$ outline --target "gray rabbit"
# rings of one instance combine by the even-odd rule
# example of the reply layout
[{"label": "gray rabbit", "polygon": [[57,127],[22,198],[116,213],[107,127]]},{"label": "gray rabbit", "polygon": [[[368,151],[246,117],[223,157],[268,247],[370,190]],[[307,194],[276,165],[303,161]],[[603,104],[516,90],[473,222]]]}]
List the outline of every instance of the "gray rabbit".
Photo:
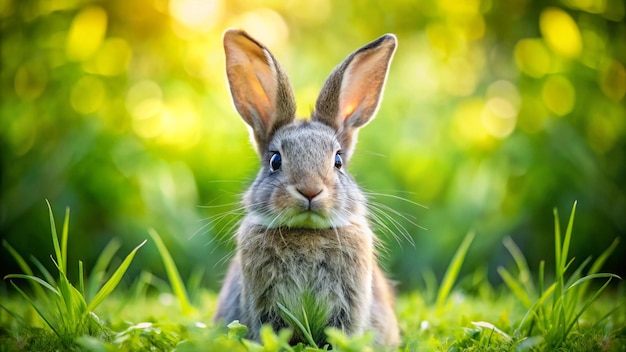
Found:
[{"label": "gray rabbit", "polygon": [[[358,131],[374,117],[380,101],[389,66],[397,44],[396,36],[387,34],[355,51],[336,67],[323,86],[310,120],[295,119],[296,106],[291,86],[285,73],[269,50],[242,30],[228,29],[224,35],[227,77],[235,107],[250,129],[252,139],[262,162],[260,172],[242,199],[246,213],[236,234],[237,249],[220,292],[214,320],[227,323],[237,319],[249,328],[248,338],[258,339],[261,326],[267,323],[277,330],[284,327],[294,327],[288,312],[301,313],[302,305],[317,307],[326,326],[336,327],[353,336],[372,331],[377,344],[384,346],[399,345],[399,331],[394,311],[394,296],[392,287],[378,265],[376,251],[377,240],[368,221],[367,199],[347,172],[346,167],[353,153]],[[295,333],[292,343],[303,341],[302,337]]]}]

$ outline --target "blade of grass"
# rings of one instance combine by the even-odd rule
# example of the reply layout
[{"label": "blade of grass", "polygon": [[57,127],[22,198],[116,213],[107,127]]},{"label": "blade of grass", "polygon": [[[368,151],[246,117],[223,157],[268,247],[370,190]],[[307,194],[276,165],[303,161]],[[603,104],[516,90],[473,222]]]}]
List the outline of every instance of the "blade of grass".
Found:
[{"label": "blade of grass", "polygon": [[[35,276],[31,268],[23,258],[7,241],[3,239],[1,244],[6,248],[17,263],[20,268],[26,275],[31,276]],[[44,298],[46,297],[45,293],[42,288],[34,283],[35,282],[29,281],[34,291],[36,297]]]},{"label": "blade of grass", "polygon": [[64,306],[65,310],[70,314],[71,320],[75,322],[79,320],[81,315],[85,313],[85,309],[86,305],[82,296],[78,292],[69,282],[69,281],[63,272],[59,280],[58,287],[62,297],[65,304]]},{"label": "blade of grass", "polygon": [[308,333],[304,325],[303,324],[292,312],[279,302],[276,303],[283,313],[287,315],[294,325],[295,324],[298,328],[303,334],[309,345],[313,346],[318,349],[318,347],[315,342],[311,335]]},{"label": "blade of grass", "polygon": [[[566,259],[568,256],[569,249],[571,241],[572,234],[573,228],[573,224],[575,216],[577,204],[577,201],[575,201],[572,208],[567,226],[564,240],[563,244],[563,248],[561,252],[562,259]],[[565,269],[566,268],[562,267],[561,269],[564,273]]]},{"label": "blade of grass", "polygon": [[621,280],[621,277],[615,274],[609,273],[598,273],[594,274],[588,275],[578,280],[571,285],[567,287],[567,290],[571,289],[587,281],[600,278],[606,278],[610,279],[615,278]]},{"label": "blade of grass", "polygon": [[570,276],[565,284],[565,288],[563,296],[563,313],[565,322],[569,321],[575,313],[577,307],[581,297],[581,286],[577,285],[573,285],[573,283],[580,279],[583,271],[587,266],[591,260],[589,256]]},{"label": "blade of grass", "polygon": [[[608,280],[587,300],[583,306],[576,315],[569,323],[564,332],[557,343],[557,346],[568,336],[574,326],[578,321],[580,317],[602,293],[610,283],[612,278],[615,277],[619,278],[619,276],[612,274],[594,274],[599,276],[581,278],[581,280],[590,280],[594,278],[608,277]],[[574,283],[578,285],[578,282]]]},{"label": "blade of grass", "polygon": [[59,241],[57,233],[56,226],[53,213],[50,204],[48,200],[46,200],[47,206],[48,206],[50,222],[53,244],[56,256],[56,262],[60,269],[63,273],[63,267],[61,263],[63,262],[63,256],[61,252]]},{"label": "blade of grass", "polygon": [[519,299],[526,309],[528,309],[532,306],[532,302],[528,294],[524,289],[521,283],[515,280],[511,274],[503,267],[498,267],[497,270],[500,276],[504,282],[518,299]]},{"label": "blade of grass", "polygon": [[437,311],[441,312],[443,306],[447,299],[457,278],[466,255],[475,236],[475,232],[469,232],[465,237],[461,244],[455,253],[447,269],[438,292],[436,303]]},{"label": "blade of grass", "polygon": [[532,282],[531,277],[530,271],[526,260],[520,249],[510,237],[504,237],[503,244],[507,249],[513,258],[519,271],[519,280],[524,287],[528,295],[535,295],[535,288]]},{"label": "blade of grass", "polygon": [[118,284],[123,276],[130,265],[136,253],[148,240],[145,240],[132,250],[111,277],[102,287],[95,296],[89,303],[87,307],[86,311],[89,312],[93,311],[115,288]]},{"label": "blade of grass", "polygon": [[593,328],[597,328],[601,326],[608,318],[620,310],[624,308],[623,307],[619,305],[617,305],[606,313],[606,314],[601,317],[597,319],[593,325]]},{"label": "blade of grass", "polygon": [[35,310],[41,318],[53,331],[57,336],[62,337],[60,333],[51,322],[42,309],[36,305],[34,301],[23,291],[14,283],[10,281],[12,285],[30,304]]},{"label": "blade of grass", "polygon": [[0,309],[1,309],[7,312],[11,317],[17,321],[19,325],[26,326],[28,326],[24,319],[21,316],[9,309],[5,306],[1,304],[0,305]]},{"label": "blade of grass", "polygon": [[61,255],[62,260],[61,264],[63,273],[67,272],[67,247],[69,231],[69,226],[70,208],[66,207],[65,217],[63,224],[61,242]]},{"label": "blade of grass", "polygon": [[[541,259],[539,267],[539,297],[542,297],[544,295],[545,275],[545,261]],[[544,305],[540,305],[538,309],[538,316],[539,316],[541,320],[540,324],[543,324],[544,327],[547,323],[547,317],[545,313]]]},{"label": "blade of grass", "polygon": [[[619,243],[619,238],[616,238],[606,250],[602,252],[600,256],[595,260],[588,272],[588,275],[594,274],[598,272],[604,264],[607,259],[613,252]],[[589,281],[582,283],[579,294],[579,299],[582,299],[586,293],[589,285],[592,282]]]},{"label": "blade of grass", "polygon": [[31,255],[30,258],[33,263],[38,269],[41,273],[45,280],[52,285],[56,285],[56,280],[52,275],[39,260],[35,257]]},{"label": "blade of grass", "polygon": [[4,279],[6,279],[19,278],[28,280],[32,282],[35,282],[51,291],[52,292],[58,295],[60,295],[59,291],[58,291],[52,286],[47,282],[40,278],[32,275],[18,274],[9,274],[4,277]]},{"label": "blade of grass", "polygon": [[[564,327],[567,323],[568,318],[567,314],[574,311],[571,308],[571,304],[568,299],[568,296],[564,294],[565,288],[565,274],[574,260],[573,258],[566,263],[568,256],[569,249],[573,227],[573,223],[575,216],[576,206],[577,202],[574,202],[570,215],[565,235],[560,253],[560,261],[556,275],[558,279],[558,284],[557,291],[555,294],[555,299],[553,308],[557,308],[554,311],[556,312],[555,319],[553,319],[557,327]],[[560,302],[560,306],[556,304]]]},{"label": "blade of grass", "polygon": [[[152,273],[146,271],[142,271],[139,276],[134,285],[134,290],[133,288],[134,294],[131,296],[136,300],[141,299],[145,299],[145,295],[152,280]],[[130,299],[130,294],[129,297]]]},{"label": "blade of grass", "polygon": [[555,307],[557,299],[561,296],[561,293],[563,289],[563,280],[561,267],[562,265],[562,249],[560,224],[559,220],[558,211],[555,207],[553,211],[554,216],[554,220],[555,228],[554,232],[555,234],[555,275],[556,283],[555,294],[553,298],[553,307]]},{"label": "blade of grass", "polygon": [[85,299],[90,300],[94,297],[102,283],[105,276],[106,270],[115,254],[121,246],[119,240],[113,239],[107,243],[107,244],[98,257],[88,279]]},{"label": "blade of grass", "polygon": [[33,275],[33,271],[27,263],[23,258],[7,241],[3,239],[2,241],[2,245],[7,249],[18,265],[23,272],[28,275]]},{"label": "blade of grass", "polygon": [[557,208],[554,209],[555,225],[555,273],[557,281],[557,286],[554,298],[556,303],[556,299],[561,296],[565,286],[564,276],[567,269],[573,260],[566,264],[571,238],[576,207],[576,202],[574,202],[570,215],[566,232],[563,242],[561,242],[561,236],[560,223]]},{"label": "blade of grass", "polygon": [[194,311],[190,303],[185,287],[174,261],[166,247],[155,229],[149,229],[149,233],[156,245],[164,265],[174,293],[178,300],[183,314],[187,315]]},{"label": "blade of grass", "polygon": [[589,257],[585,259],[582,264],[578,266],[574,272],[570,275],[569,279],[565,282],[565,286],[563,287],[570,287],[572,284],[574,282],[582,277],[582,273],[589,263],[590,263],[591,259],[590,257]]},{"label": "blade of grass", "polygon": [[79,278],[79,290],[82,296],[84,297],[85,295],[84,276],[84,268],[83,261],[81,260],[79,260],[79,274],[78,272]]},{"label": "blade of grass", "polygon": [[556,283],[551,284],[541,296],[535,301],[533,305],[528,311],[523,318],[518,326],[518,330],[521,331],[521,330],[530,316],[532,316],[543,304],[553,293],[556,287]]},{"label": "blade of grass", "polygon": [[619,243],[619,238],[615,238],[615,239],[611,244],[596,260],[592,265],[588,273],[589,274],[593,274],[598,272],[601,268],[604,263],[607,259],[613,252]]}]

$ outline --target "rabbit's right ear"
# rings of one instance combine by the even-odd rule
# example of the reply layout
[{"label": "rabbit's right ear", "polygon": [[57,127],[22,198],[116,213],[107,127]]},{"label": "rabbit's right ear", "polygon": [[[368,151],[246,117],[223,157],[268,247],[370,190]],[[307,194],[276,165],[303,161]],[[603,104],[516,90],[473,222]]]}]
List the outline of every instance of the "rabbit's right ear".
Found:
[{"label": "rabbit's right ear", "polygon": [[323,87],[316,103],[316,109],[312,119],[326,124],[335,129],[346,160],[352,154],[358,130],[369,122],[375,115],[380,102],[390,63],[397,45],[397,38],[392,34],[386,34],[360,48],[349,56],[331,73]]},{"label": "rabbit's right ear", "polygon": [[224,34],[223,41],[226,58],[226,71],[233,102],[238,112],[244,120],[251,128],[251,136],[255,143],[259,155],[263,155],[271,138],[276,130],[294,119],[296,107],[291,86],[286,75],[273,56],[264,46],[251,37],[244,30],[228,29]]}]

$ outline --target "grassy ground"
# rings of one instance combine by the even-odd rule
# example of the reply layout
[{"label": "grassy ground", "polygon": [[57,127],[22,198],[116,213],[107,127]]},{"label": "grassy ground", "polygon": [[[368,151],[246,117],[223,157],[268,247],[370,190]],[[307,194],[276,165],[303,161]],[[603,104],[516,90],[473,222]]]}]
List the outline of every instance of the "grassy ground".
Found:
[{"label": "grassy ground", "polygon": [[[183,283],[172,259],[156,232],[151,231],[151,240],[156,243],[168,274],[169,284],[157,290],[150,274],[143,274],[132,287],[115,290],[135,254],[140,251],[141,244],[127,256],[119,267],[107,269],[119,246],[114,242],[104,250],[94,269],[80,281],[71,284],[65,275],[67,269],[68,213],[65,219],[61,236],[57,235],[51,212],[52,234],[58,273],[50,274],[36,259],[30,264],[5,241],[4,246],[20,265],[24,273],[6,276],[13,291],[2,294],[0,306],[0,351],[56,351],[75,350],[98,351],[284,351],[305,351],[328,350],[330,346],[317,346],[313,338],[308,345],[289,346],[288,342],[293,330],[275,332],[268,328],[262,330],[261,341],[245,340],[246,327],[233,321],[228,327],[213,326],[210,319],[216,303],[215,293],[196,288],[189,294],[189,285]],[[556,272],[553,278],[547,280],[542,264],[538,273],[532,276],[523,256],[512,241],[504,241],[517,265],[514,269],[497,268],[505,284],[492,288],[481,271],[459,281],[458,273],[474,235],[468,235],[450,262],[448,270],[441,283],[432,284],[422,291],[399,295],[396,309],[403,336],[401,351],[626,351],[626,296],[619,278],[614,275],[601,273],[602,264],[617,245],[617,241],[599,258],[578,264],[568,258],[575,207],[563,235],[555,212],[555,250]],[[326,329],[326,333],[334,351],[375,351],[381,348],[372,345],[370,335],[346,337],[341,331]],[[307,321],[299,321],[292,327],[305,337],[318,327],[311,327]],[[32,284],[17,286],[16,282]],[[83,273],[82,262],[78,272]]]}]

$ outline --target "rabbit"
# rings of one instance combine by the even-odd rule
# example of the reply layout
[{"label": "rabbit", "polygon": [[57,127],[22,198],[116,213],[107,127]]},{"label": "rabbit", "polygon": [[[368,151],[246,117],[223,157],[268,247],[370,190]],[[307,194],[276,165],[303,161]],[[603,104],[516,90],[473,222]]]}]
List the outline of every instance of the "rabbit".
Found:
[{"label": "rabbit", "polygon": [[[250,129],[251,139],[261,160],[261,167],[255,179],[243,196],[243,206],[246,212],[235,235],[236,252],[230,264],[219,295],[214,321],[225,323],[237,320],[248,327],[248,338],[258,341],[261,325],[269,324],[276,330],[294,325],[285,311],[290,302],[296,313],[301,312],[305,297],[322,307],[325,326],[338,328],[349,335],[358,335],[371,331],[378,346],[397,346],[401,340],[394,310],[394,294],[392,285],[378,265],[376,247],[379,241],[372,230],[368,218],[367,199],[346,170],[354,150],[358,130],[372,120],[378,108],[390,63],[398,43],[394,34],[386,34],[355,51],[336,67],[323,86],[309,120],[295,118],[296,105],[288,77],[269,50],[243,30],[231,29],[225,31],[223,38],[226,60],[226,71],[231,94],[236,109]],[[301,336],[294,334],[291,343],[306,342]]]}]

